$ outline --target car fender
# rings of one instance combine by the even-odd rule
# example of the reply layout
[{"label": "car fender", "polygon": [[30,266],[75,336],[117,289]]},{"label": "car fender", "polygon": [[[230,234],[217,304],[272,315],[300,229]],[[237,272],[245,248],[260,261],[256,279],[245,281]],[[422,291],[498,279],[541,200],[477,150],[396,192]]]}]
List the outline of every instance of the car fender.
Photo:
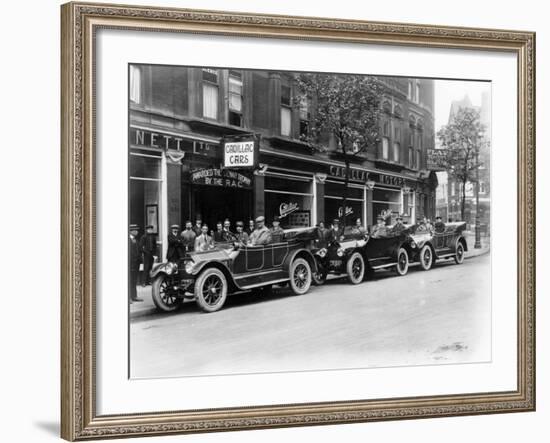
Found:
[{"label": "car fender", "polygon": [[170,273],[166,272],[167,268],[170,264],[174,265],[174,263],[168,262],[164,262],[162,263],[158,263],[154,264],[150,272],[150,277],[153,278],[160,274],[165,274],[170,275]]},{"label": "car fender", "polygon": [[318,272],[317,265],[317,261],[311,252],[307,249],[298,249],[287,256],[283,264],[283,268],[288,274],[290,267],[293,262],[297,257],[301,257],[307,260],[311,268],[312,272]]},{"label": "car fender", "polygon": [[459,242],[463,244],[464,250],[464,251],[468,251],[468,247],[467,242],[464,236],[460,235],[457,239],[454,246],[454,251],[456,251],[457,247]]},{"label": "car fender", "polygon": [[216,260],[210,261],[205,261],[197,265],[193,271],[192,275],[195,279],[205,268],[209,268],[213,267],[221,270],[231,284],[235,284],[232,273],[225,262],[220,261]]}]

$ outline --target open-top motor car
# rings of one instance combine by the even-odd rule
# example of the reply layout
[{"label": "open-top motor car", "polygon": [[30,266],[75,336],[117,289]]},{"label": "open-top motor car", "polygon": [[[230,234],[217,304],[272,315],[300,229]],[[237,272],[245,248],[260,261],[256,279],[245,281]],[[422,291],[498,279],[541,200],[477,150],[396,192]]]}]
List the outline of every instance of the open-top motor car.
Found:
[{"label": "open-top motor car", "polygon": [[186,299],[190,300],[194,299],[201,309],[207,312],[213,312],[222,308],[229,294],[250,290],[268,289],[275,284],[288,284],[295,295],[301,295],[309,290],[312,280],[312,275],[316,270],[316,263],[311,251],[311,243],[315,236],[315,229],[287,230],[281,242],[254,246],[237,243],[221,243],[212,249],[204,252],[190,252],[177,263],[169,262],[156,265],[150,273],[153,280],[152,295],[154,303],[159,310],[168,312],[173,311]]}]

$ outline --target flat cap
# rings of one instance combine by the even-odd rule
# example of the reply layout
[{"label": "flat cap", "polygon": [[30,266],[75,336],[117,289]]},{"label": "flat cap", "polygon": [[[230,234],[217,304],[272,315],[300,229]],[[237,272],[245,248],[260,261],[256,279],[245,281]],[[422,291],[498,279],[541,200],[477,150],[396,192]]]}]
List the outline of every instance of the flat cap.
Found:
[{"label": "flat cap", "polygon": [[265,217],[264,216],[260,216],[256,218],[255,221],[258,222],[263,222],[265,221]]},{"label": "flat cap", "polygon": [[130,224],[129,227],[130,232],[132,230],[139,230],[140,228],[138,224]]},{"label": "flat cap", "polygon": [[180,229],[180,226],[178,224],[174,224],[169,228],[174,229]]},{"label": "flat cap", "polygon": [[244,227],[244,223],[241,221],[237,221],[236,224],[237,227]]}]

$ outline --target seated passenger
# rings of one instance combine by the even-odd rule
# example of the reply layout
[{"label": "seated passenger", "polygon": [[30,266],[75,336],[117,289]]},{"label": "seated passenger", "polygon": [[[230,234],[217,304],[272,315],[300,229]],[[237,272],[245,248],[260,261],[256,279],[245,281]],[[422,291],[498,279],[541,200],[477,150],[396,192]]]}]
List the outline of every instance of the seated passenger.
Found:
[{"label": "seated passenger", "polygon": [[321,248],[323,247],[327,247],[329,240],[330,231],[324,227],[326,226],[325,225],[323,221],[320,221],[317,227],[316,238],[315,242],[317,246]]},{"label": "seated passenger", "polygon": [[271,233],[271,242],[276,243],[282,242],[284,238],[284,231],[280,226],[280,220],[279,216],[275,216],[272,223],[272,227],[270,231]]},{"label": "seated passenger", "polygon": [[254,246],[265,245],[271,243],[271,233],[269,229],[265,225],[265,216],[260,216],[256,218],[256,228],[250,236],[249,239],[249,245]]},{"label": "seated passenger", "polygon": [[371,235],[374,238],[379,238],[387,236],[387,228],[385,224],[385,220],[383,216],[378,216],[377,219],[377,223],[374,227],[373,225]]},{"label": "seated passenger", "polygon": [[212,237],[208,233],[208,227],[206,224],[202,224],[201,229],[201,234],[196,237],[194,244],[194,250],[198,252],[202,252],[207,251],[214,248],[214,242]]},{"label": "seated passenger", "polygon": [[403,219],[401,215],[398,215],[396,218],[396,222],[392,228],[391,231],[392,234],[398,235],[402,233],[406,228],[404,224],[403,223]]},{"label": "seated passenger", "polygon": [[235,235],[237,243],[238,242],[241,244],[245,245],[249,242],[249,238],[248,234],[244,231],[244,224],[242,221],[238,221],[236,224],[237,233]]},{"label": "seated passenger", "polygon": [[353,226],[351,230],[351,234],[355,237],[364,237],[367,231],[366,230],[363,226],[360,218],[357,218],[356,221],[355,225]]},{"label": "seated passenger", "polygon": [[436,218],[435,227],[435,232],[437,233],[441,233],[445,232],[445,224],[442,220],[441,216],[437,216]]},{"label": "seated passenger", "polygon": [[340,226],[340,220],[338,219],[334,219],[332,225],[331,230],[330,228],[327,240],[328,239],[329,243],[331,243],[335,241],[340,241],[343,239],[344,235],[344,231]]}]

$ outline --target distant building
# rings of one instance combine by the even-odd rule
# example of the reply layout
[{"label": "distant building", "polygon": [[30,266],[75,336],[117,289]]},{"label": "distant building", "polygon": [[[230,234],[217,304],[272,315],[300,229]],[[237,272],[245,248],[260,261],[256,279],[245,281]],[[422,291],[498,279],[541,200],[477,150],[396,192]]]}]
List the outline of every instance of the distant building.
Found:
[{"label": "distant building", "polygon": [[[480,192],[479,196],[480,208],[480,223],[482,230],[488,232],[490,220],[490,178],[491,126],[491,92],[487,91],[482,94],[481,106],[474,106],[467,95],[461,100],[453,101],[450,108],[449,117],[449,124],[461,108],[471,108],[480,112],[480,121],[485,127],[485,137],[481,140],[480,161],[482,165],[480,169]],[[437,173],[439,182],[439,186],[436,192],[436,212],[445,219],[461,220],[461,205],[462,183],[449,176],[445,171]],[[466,182],[465,219],[472,229],[475,223],[476,209],[476,195],[475,182]]]}]

